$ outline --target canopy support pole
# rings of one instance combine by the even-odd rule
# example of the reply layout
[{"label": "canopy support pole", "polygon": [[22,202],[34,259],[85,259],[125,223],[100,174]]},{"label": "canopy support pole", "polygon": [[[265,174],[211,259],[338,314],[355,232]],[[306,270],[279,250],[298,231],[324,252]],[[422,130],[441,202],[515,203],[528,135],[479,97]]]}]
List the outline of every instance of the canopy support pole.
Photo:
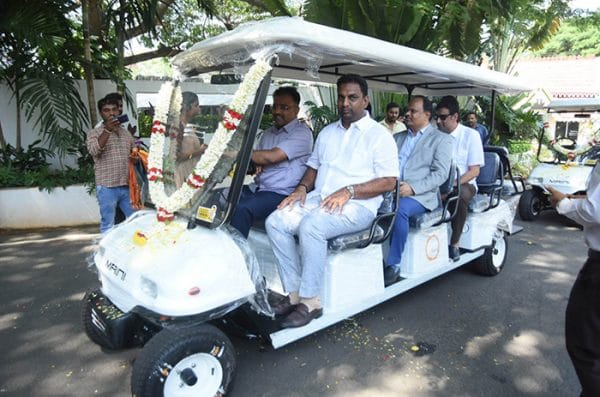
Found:
[{"label": "canopy support pole", "polygon": [[490,139],[494,132],[495,122],[496,102],[497,94],[496,90],[492,90],[491,105],[491,116],[490,135]]}]

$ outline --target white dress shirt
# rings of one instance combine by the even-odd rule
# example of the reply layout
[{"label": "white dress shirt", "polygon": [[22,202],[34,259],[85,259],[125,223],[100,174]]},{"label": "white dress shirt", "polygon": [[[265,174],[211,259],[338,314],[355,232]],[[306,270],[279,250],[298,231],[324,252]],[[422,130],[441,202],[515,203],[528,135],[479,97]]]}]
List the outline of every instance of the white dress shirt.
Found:
[{"label": "white dress shirt", "polygon": [[557,210],[559,214],[564,215],[580,224],[584,227],[584,235],[585,241],[588,247],[596,251],[600,251],[600,163],[597,163],[594,168],[589,178],[586,198],[576,199],[563,198],[557,205]]},{"label": "white dress shirt", "polygon": [[[468,167],[478,165],[482,168],[485,165],[483,147],[479,133],[475,130],[459,123],[456,129],[449,134],[454,137],[453,158],[457,165],[461,176],[465,174],[468,171]],[[468,182],[477,189],[476,178],[473,178]]]},{"label": "white dress shirt", "polygon": [[[313,152],[306,165],[317,170],[315,189],[309,193],[309,198],[318,194],[323,199],[338,190],[346,186],[363,183],[381,177],[398,177],[399,171],[397,150],[395,142],[391,134],[382,126],[371,118],[365,113],[364,117],[350,125],[348,129],[344,128],[340,120],[328,125],[318,135]],[[368,199],[356,199],[356,203],[366,207],[375,215],[382,201],[382,194]]]}]

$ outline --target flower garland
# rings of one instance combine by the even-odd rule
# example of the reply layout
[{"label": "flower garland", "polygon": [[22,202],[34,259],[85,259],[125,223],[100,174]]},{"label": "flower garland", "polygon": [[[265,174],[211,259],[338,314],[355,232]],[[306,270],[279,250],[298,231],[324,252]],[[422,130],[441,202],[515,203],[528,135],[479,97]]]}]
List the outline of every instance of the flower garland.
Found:
[{"label": "flower garland", "polygon": [[165,125],[179,125],[179,114],[181,106],[181,90],[177,83],[174,85],[169,82],[163,84],[159,92],[159,98],[168,99],[171,106],[167,109],[166,103],[162,101],[155,109],[155,119],[151,130],[150,151],[148,158],[148,174],[150,195],[157,208],[157,219],[162,222],[169,221],[174,218],[174,212],[188,203],[210,175],[227,146],[233,134],[239,125],[248,106],[248,101],[252,94],[255,93],[261,81],[271,68],[268,62],[262,59],[258,59],[248,72],[234,96],[205,152],[196,164],[193,170],[181,187],[168,197],[164,188],[163,179],[162,160],[164,151]]}]

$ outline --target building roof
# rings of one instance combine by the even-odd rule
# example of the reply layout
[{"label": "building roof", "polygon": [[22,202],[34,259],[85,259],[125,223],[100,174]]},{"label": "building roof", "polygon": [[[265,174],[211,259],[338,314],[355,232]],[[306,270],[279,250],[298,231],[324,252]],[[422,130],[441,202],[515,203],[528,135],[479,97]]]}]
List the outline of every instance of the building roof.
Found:
[{"label": "building roof", "polygon": [[593,98],[600,97],[600,57],[588,56],[590,57],[569,56],[571,57],[561,57],[527,58],[519,60],[515,68],[516,74],[538,88],[550,93],[553,98]]}]

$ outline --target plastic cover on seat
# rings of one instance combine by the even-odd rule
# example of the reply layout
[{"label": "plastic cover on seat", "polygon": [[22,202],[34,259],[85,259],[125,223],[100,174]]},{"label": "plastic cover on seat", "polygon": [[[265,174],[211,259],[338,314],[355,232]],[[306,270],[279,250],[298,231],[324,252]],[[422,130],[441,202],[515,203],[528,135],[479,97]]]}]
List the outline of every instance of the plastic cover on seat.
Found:
[{"label": "plastic cover on seat", "polygon": [[440,221],[442,217],[443,211],[442,207],[439,207],[431,211],[426,211],[425,213],[414,216],[409,218],[409,223],[410,227],[414,228],[419,229],[427,228],[433,226]]},{"label": "plastic cover on seat", "polygon": [[440,196],[446,196],[446,201],[441,206],[431,211],[426,211],[425,213],[415,216],[409,218],[409,224],[411,228],[421,229],[439,225],[439,224],[448,222],[455,216],[448,209],[449,201],[457,201],[460,194],[460,186],[457,187],[457,191],[453,193],[455,182],[460,176],[460,173],[454,160],[453,160],[451,164],[448,178],[443,184],[439,186],[439,190]]},{"label": "plastic cover on seat", "polygon": [[386,192],[383,195],[383,200],[378,210],[378,214],[369,228],[360,231],[339,236],[333,238],[328,241],[328,249],[332,251],[339,251],[351,248],[363,248],[372,243],[379,243],[386,239],[390,232],[394,222],[399,191],[399,182],[396,180],[396,186],[394,191]]},{"label": "plastic cover on seat", "polygon": [[[333,238],[328,241],[328,246],[329,250],[334,251],[341,251],[345,249],[356,248],[362,248],[363,243],[368,240],[370,233],[370,229],[365,229],[358,232],[347,234]],[[381,226],[377,225],[375,228],[373,239],[375,241],[381,240],[385,232]]]}]

